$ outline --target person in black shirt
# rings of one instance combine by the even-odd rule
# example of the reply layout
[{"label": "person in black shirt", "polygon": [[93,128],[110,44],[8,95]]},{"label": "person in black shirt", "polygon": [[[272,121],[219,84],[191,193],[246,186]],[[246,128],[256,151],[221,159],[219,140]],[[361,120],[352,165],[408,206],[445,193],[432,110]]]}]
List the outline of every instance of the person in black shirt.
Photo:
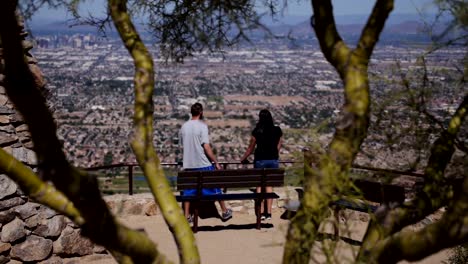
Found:
[{"label": "person in black shirt", "polygon": [[[281,147],[282,139],[282,131],[280,127],[274,125],[273,119],[271,113],[266,109],[262,109],[259,114],[259,120],[254,130],[253,130],[249,145],[245,153],[240,160],[242,164],[248,163],[247,157],[254,152],[254,168],[278,168],[279,151]],[[261,220],[270,220],[271,218],[272,199],[267,199],[267,207],[265,212],[262,205],[262,213]],[[272,192],[273,188],[270,186],[266,188],[266,192]],[[257,192],[261,192],[260,187],[257,187]]]}]

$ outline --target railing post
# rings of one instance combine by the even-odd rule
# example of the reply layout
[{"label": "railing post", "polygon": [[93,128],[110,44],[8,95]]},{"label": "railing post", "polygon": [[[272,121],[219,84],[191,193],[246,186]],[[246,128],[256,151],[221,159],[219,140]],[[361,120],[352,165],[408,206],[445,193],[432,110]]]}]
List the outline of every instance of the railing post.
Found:
[{"label": "railing post", "polygon": [[133,166],[131,165],[129,165],[128,168],[129,169],[128,172],[129,191],[129,195],[133,195]]},{"label": "railing post", "polygon": [[228,165],[228,163],[223,163],[223,169],[226,170]]}]

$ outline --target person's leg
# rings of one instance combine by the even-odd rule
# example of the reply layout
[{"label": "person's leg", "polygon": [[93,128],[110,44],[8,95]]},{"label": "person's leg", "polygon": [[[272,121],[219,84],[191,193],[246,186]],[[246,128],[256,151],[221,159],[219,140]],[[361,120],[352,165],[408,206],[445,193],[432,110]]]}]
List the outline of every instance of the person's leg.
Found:
[{"label": "person's leg", "polygon": [[190,203],[188,202],[183,202],[184,212],[185,217],[188,219],[190,215],[189,213]]},{"label": "person's leg", "polygon": [[[279,165],[278,160],[267,160],[269,161],[265,161],[264,167],[267,168],[279,168]],[[265,214],[267,219],[271,219],[272,208],[272,204],[273,200],[271,199],[267,199],[266,203],[267,205],[266,214]],[[273,188],[271,186],[267,186],[266,188],[266,192],[269,193],[273,192]]]},{"label": "person's leg", "polygon": [[[190,202],[186,201],[181,203],[183,208],[184,214],[186,218],[189,222],[189,224],[192,220],[193,219],[190,213]],[[191,196],[196,194],[196,189],[188,189],[181,192],[181,195],[186,196]]]},{"label": "person's leg", "polygon": [[193,222],[193,217],[190,213],[190,202],[183,202],[184,212],[185,217],[189,223],[190,224],[194,223]]},{"label": "person's leg", "polygon": [[228,209],[225,205],[224,201],[218,201],[222,210],[222,212],[221,216],[222,220],[227,220],[231,218],[232,218],[232,210]]},{"label": "person's leg", "polygon": [[225,205],[224,201],[218,201],[223,213],[227,211],[227,209]]},{"label": "person's leg", "polygon": [[[264,216],[265,212],[265,205],[266,205],[264,200],[262,200],[262,202],[260,206],[260,213],[263,221],[265,218]],[[265,165],[263,161],[262,160],[258,160],[254,162],[254,168],[265,168]],[[257,193],[261,193],[262,192],[261,187],[256,187],[256,191]]]},{"label": "person's leg", "polygon": [[[267,199],[267,214],[271,215],[272,211],[272,203],[273,199]],[[271,186],[267,186],[269,187],[266,187],[266,192],[269,193],[273,192],[273,188]]]}]

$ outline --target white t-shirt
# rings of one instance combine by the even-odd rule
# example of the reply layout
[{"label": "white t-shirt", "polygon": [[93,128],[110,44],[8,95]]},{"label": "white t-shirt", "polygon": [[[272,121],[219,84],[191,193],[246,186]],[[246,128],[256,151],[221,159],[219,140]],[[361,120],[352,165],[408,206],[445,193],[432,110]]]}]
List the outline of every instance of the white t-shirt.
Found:
[{"label": "white t-shirt", "polygon": [[183,148],[183,169],[192,168],[199,168],[211,166],[212,164],[206,155],[204,151],[203,144],[209,144],[208,127],[203,121],[199,120],[190,120],[184,123],[179,133],[179,138]]}]

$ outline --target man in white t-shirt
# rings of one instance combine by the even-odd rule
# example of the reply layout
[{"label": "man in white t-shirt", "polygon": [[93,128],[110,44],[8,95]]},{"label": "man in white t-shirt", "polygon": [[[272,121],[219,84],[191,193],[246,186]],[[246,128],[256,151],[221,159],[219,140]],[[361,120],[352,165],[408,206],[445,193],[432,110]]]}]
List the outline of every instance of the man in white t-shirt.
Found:
[{"label": "man in white t-shirt", "polygon": [[[191,113],[192,117],[190,121],[185,122],[179,132],[179,136],[183,149],[183,169],[189,171],[208,171],[222,168],[220,167],[209,143],[208,125],[202,121],[203,117],[203,107],[200,103],[196,103],[191,106]],[[221,219],[226,220],[232,218],[232,211],[226,208],[224,201],[219,201],[222,211]],[[218,188],[208,188],[202,190],[204,195],[215,194],[222,194],[221,190]],[[189,222],[193,221],[192,217],[189,213],[189,202],[183,202],[184,213]],[[184,190],[182,195],[196,195],[196,189],[191,190]]]}]

